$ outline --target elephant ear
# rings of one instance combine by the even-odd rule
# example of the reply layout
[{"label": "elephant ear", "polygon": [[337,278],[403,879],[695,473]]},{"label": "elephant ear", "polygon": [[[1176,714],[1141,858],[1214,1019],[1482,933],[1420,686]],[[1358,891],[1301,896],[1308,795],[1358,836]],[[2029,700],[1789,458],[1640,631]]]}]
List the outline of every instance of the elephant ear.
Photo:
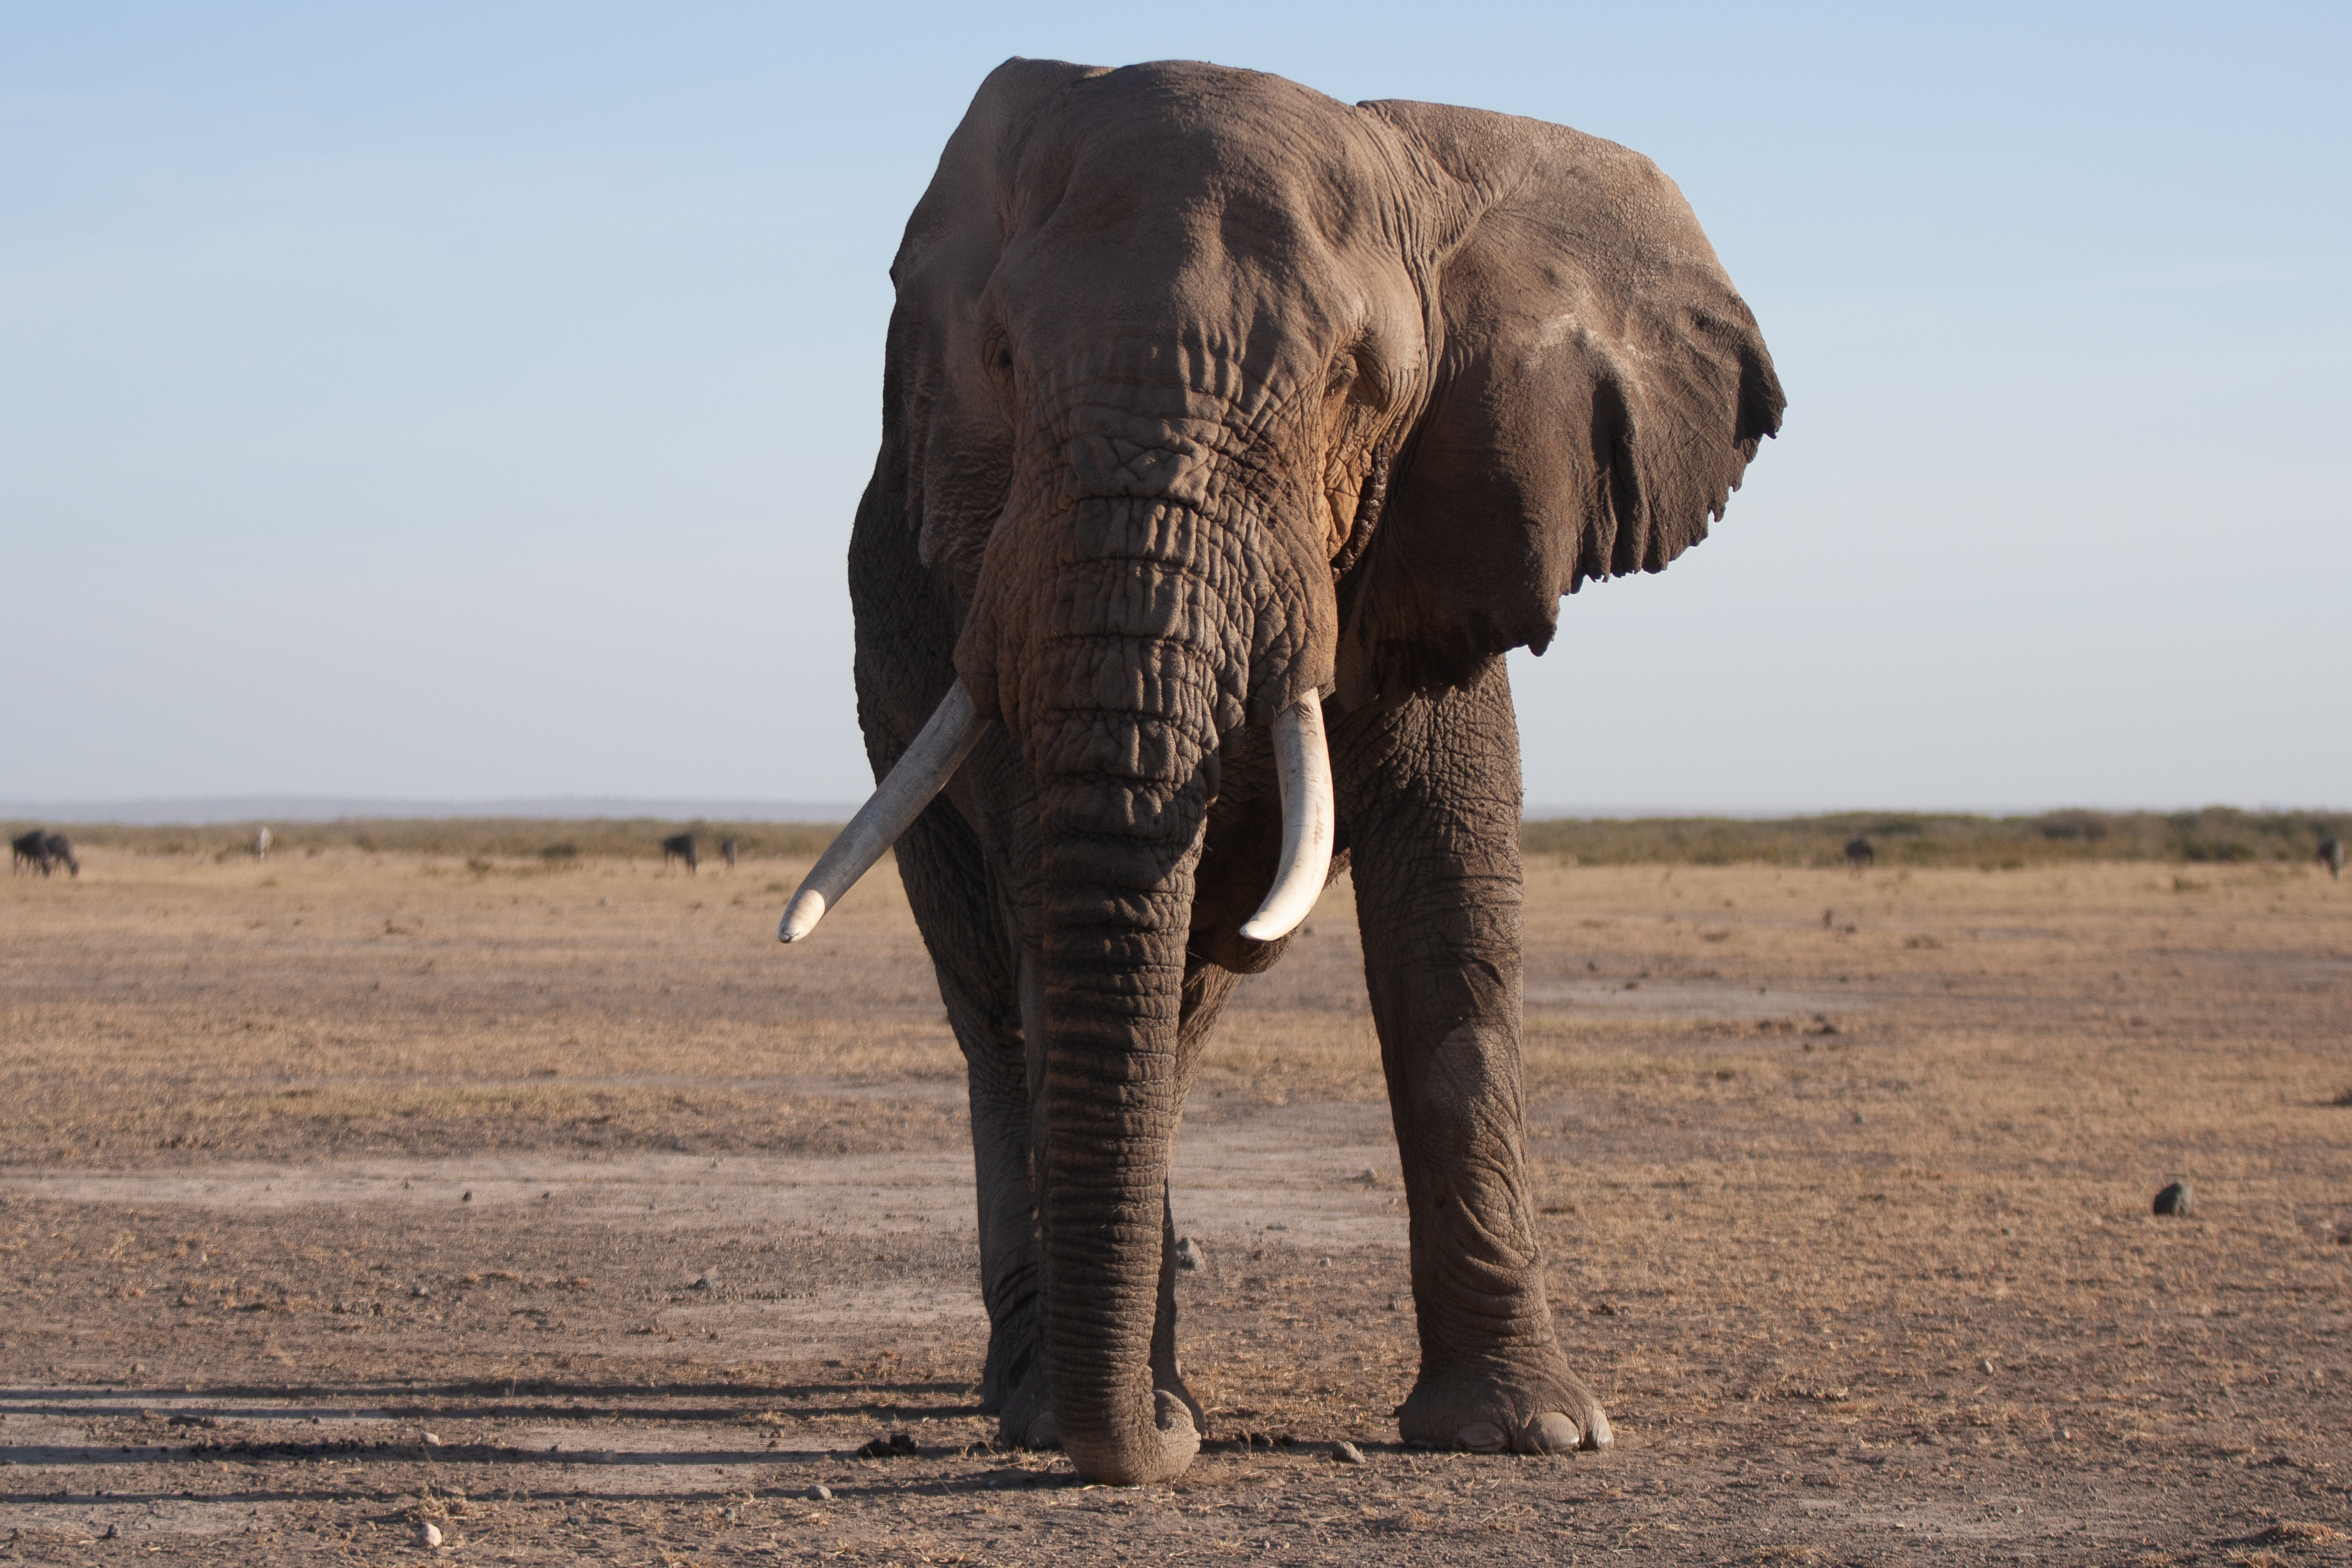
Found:
[{"label": "elephant ear", "polygon": [[1785,400],[1755,320],[1732,286],[1679,190],[1646,159],[1605,141],[1543,122],[1438,105],[1385,102],[1363,106],[1405,133],[1467,198],[1433,281],[1442,341],[1427,408],[1397,453],[1383,515],[1344,595],[1339,693],[1350,707],[1467,680],[1487,658],[1523,644],[1542,652],[1556,631],[1559,598],[1591,578],[1659,570],[1706,534],[1763,437],[1778,432]]},{"label": "elephant ear", "polygon": [[897,292],[886,352],[883,445],[865,505],[895,513],[915,533],[925,565],[950,567],[950,578],[969,582],[990,523],[1003,505],[1009,479],[1010,432],[988,371],[980,301],[1005,243],[1006,176],[1039,110],[1053,95],[1076,81],[1104,73],[1101,68],[1013,58],[991,71],[947,144],[934,176],[909,219],[890,273]]}]

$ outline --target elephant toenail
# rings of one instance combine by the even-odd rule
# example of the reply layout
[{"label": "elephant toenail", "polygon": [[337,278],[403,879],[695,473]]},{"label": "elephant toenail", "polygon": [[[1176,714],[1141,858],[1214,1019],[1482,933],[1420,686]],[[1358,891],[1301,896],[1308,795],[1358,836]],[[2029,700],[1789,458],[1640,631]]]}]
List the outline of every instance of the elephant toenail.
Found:
[{"label": "elephant toenail", "polygon": [[1505,1447],[1506,1434],[1499,1426],[1488,1422],[1476,1422],[1464,1427],[1457,1434],[1456,1442],[1461,1447],[1476,1452],[1497,1452]]},{"label": "elephant toenail", "polygon": [[1523,1430],[1518,1447],[1521,1452],[1540,1454],[1570,1452],[1580,1447],[1584,1435],[1578,1423],[1563,1414],[1547,1411],[1533,1417]]},{"label": "elephant toenail", "polygon": [[1605,1414],[1596,1406],[1593,1410],[1591,1420],[1585,1432],[1581,1447],[1588,1450],[1603,1450],[1613,1447],[1613,1434]]}]

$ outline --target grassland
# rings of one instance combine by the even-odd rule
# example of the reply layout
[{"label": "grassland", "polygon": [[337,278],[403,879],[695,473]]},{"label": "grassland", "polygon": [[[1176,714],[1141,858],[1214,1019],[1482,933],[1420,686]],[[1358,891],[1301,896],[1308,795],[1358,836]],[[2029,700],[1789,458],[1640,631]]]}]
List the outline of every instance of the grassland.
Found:
[{"label": "grassland", "polygon": [[[803,858],[688,875],[635,854],[542,857],[527,838],[413,854],[324,841],[268,860],[107,845],[89,837],[83,876],[0,883],[0,1529],[24,1561],[385,1562],[430,1521],[471,1557],[516,1562],[1054,1562],[1095,1557],[1517,1563],[1627,1551],[1663,1563],[2340,1562],[2352,1500],[2352,889],[2292,860],[2084,859],[2011,868],[1532,860],[1527,910],[1528,1181],[1564,1339],[1618,1422],[1616,1453],[1562,1464],[1403,1452],[1388,1413],[1411,1379],[1415,1343],[1394,1157],[1344,882],[1277,969],[1245,984],[1212,1048],[1180,1141],[1174,1213],[1213,1265],[1181,1279],[1180,1342],[1213,1440],[1181,1485],[1139,1494],[1078,1489],[1055,1458],[992,1451],[972,1393],[981,1352],[961,1064],[887,865],[804,947],[779,948],[772,924]],[[2159,1220],[2148,1199],[2175,1177],[2193,1184],[2193,1215]],[[892,1430],[915,1445],[902,1459],[853,1457]]]},{"label": "grassland", "polygon": [[[1849,840],[1867,837],[1881,862],[1895,867],[1994,869],[2099,862],[2207,865],[2309,863],[2320,837],[2352,834],[2352,813],[2330,811],[2260,812],[2211,807],[2178,813],[2066,811],[2005,816],[1957,814],[1861,812],[1779,818],[1687,817],[1538,819],[1526,824],[1522,841],[1528,855],[1583,865],[1755,865],[1825,868],[1842,865]],[[389,818],[272,825],[276,853],[314,856],[340,849],[378,854],[524,859],[658,858],[660,839],[683,831],[696,834],[705,857],[716,858],[719,842],[732,837],[743,858],[812,858],[831,839],[835,825],[657,819]],[[70,829],[77,843],[143,854],[205,856],[225,860],[247,853],[259,822],[195,827],[92,825]],[[36,824],[10,821],[0,826],[11,837]]]}]

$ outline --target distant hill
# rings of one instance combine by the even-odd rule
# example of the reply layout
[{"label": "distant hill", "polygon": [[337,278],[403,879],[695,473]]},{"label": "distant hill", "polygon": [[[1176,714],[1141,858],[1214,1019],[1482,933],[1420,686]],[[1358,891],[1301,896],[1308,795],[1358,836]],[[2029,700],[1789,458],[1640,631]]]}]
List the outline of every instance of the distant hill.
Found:
[{"label": "distant hill", "polygon": [[0,803],[0,820],[36,822],[68,826],[94,825],[201,826],[231,824],[287,824],[352,821],[477,819],[714,821],[785,823],[839,823],[855,812],[857,802],[782,802],[608,797],[555,797],[458,801],[319,796],[252,796],[102,801]]}]

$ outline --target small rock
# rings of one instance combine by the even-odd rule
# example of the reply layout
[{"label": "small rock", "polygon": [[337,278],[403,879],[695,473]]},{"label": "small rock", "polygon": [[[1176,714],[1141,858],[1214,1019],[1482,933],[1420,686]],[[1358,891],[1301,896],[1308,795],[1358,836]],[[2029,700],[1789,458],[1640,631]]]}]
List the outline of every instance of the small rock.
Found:
[{"label": "small rock", "polygon": [[1187,1237],[1178,1239],[1175,1249],[1175,1264],[1179,1270],[1209,1272],[1209,1262],[1205,1251],[1193,1238]]},{"label": "small rock", "polygon": [[100,1539],[106,1540],[113,1540],[120,1539],[121,1533],[118,1524],[110,1523]]},{"label": "small rock", "polygon": [[429,1287],[420,1281],[412,1287],[412,1297],[420,1299],[429,1297],[431,1293]]},{"label": "small rock", "polygon": [[2158,1215],[2189,1216],[2191,1212],[2191,1188],[2186,1181],[2177,1180],[2158,1192],[2153,1202],[2153,1213]]},{"label": "small rock", "polygon": [[436,1434],[427,1430],[423,1435],[423,1441],[425,1446],[437,1447],[443,1446],[443,1439]]},{"label": "small rock", "polygon": [[692,1289],[702,1291],[708,1291],[717,1288],[718,1277],[715,1270],[705,1270],[693,1284]]},{"label": "small rock", "polygon": [[829,1487],[819,1483],[810,1489],[808,1495],[812,1500],[832,1500],[834,1495]]},{"label": "small rock", "polygon": [[440,1546],[443,1542],[443,1532],[432,1522],[425,1521],[418,1524],[417,1540],[420,1545],[429,1548]]},{"label": "small rock", "polygon": [[1337,1444],[1334,1449],[1334,1458],[1339,1463],[1354,1466],[1361,1466],[1367,1462],[1362,1451],[1351,1442],[1343,1440]]},{"label": "small rock", "polygon": [[1979,1360],[1979,1365],[1981,1372],[1988,1374],[1993,1373],[1995,1370],[1995,1364],[1989,1357]]}]

